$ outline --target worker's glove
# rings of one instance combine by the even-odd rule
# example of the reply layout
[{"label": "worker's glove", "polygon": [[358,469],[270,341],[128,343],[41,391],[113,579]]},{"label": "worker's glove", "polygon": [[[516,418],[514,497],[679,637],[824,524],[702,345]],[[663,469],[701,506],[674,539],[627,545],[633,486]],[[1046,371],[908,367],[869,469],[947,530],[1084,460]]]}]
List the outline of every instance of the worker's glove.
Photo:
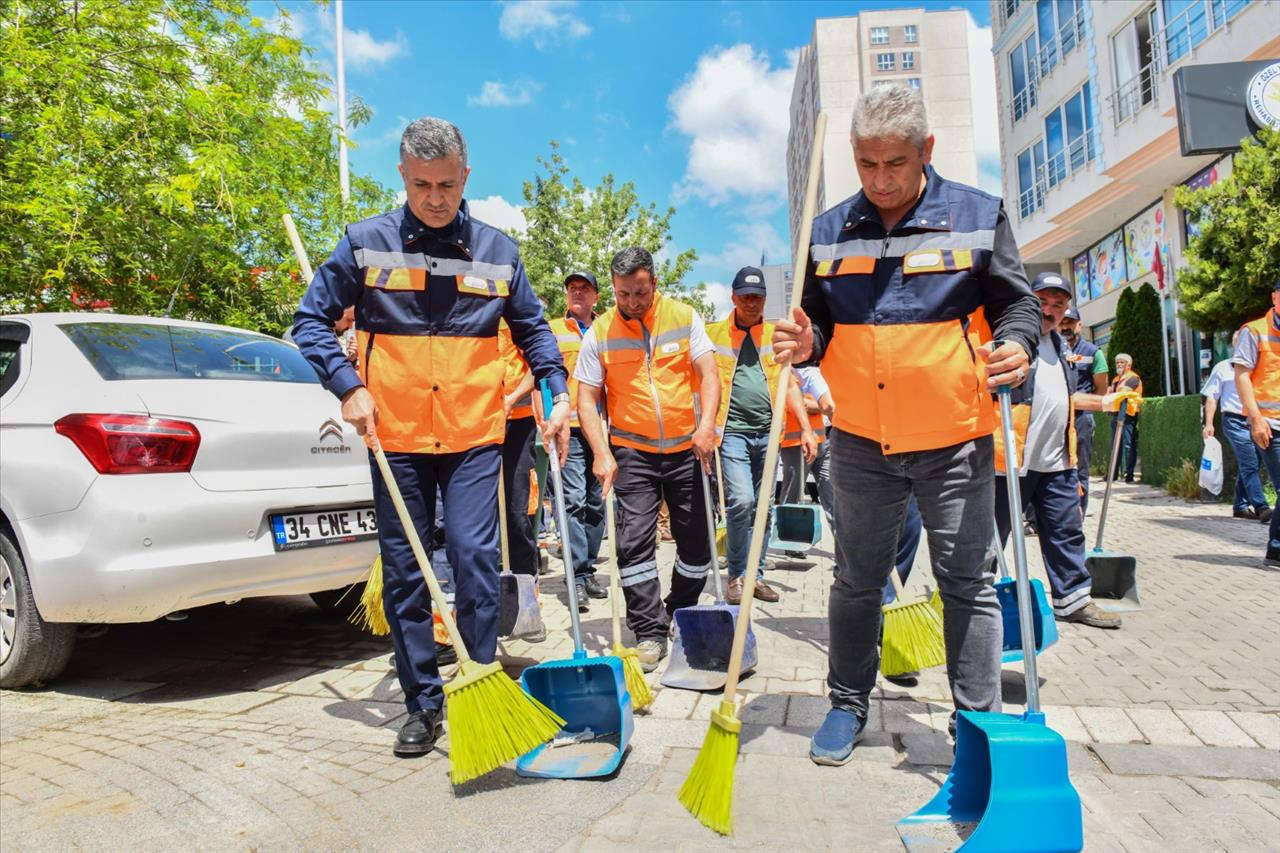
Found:
[{"label": "worker's glove", "polygon": [[1131,416],[1137,414],[1139,402],[1142,398],[1132,389],[1125,388],[1116,392],[1103,395],[1102,402],[1104,410],[1112,412],[1118,412],[1121,406],[1125,406],[1126,415]]}]

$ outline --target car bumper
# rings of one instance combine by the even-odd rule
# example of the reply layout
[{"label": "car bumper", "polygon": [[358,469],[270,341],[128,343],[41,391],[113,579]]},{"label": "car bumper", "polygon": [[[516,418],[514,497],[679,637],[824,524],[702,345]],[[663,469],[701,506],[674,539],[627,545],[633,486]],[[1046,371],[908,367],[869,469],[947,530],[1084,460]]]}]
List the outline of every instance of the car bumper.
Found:
[{"label": "car bumper", "polygon": [[324,488],[286,489],[209,494],[184,473],[128,476],[99,476],[75,510],[23,520],[21,537],[35,601],[43,619],[53,622],[119,623],[149,621],[178,610],[254,596],[303,594],[337,587],[361,580],[377,553],[377,539],[276,552],[270,522],[271,514],[301,509],[326,509],[371,505],[372,497],[369,484]]}]

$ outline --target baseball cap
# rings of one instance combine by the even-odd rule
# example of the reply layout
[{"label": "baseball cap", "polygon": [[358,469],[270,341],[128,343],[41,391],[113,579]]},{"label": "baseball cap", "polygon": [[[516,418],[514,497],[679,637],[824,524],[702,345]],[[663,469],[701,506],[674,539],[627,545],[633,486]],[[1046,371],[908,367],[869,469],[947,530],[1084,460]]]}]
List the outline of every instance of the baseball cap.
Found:
[{"label": "baseball cap", "polygon": [[1073,305],[1067,308],[1063,318],[1074,321],[1080,321],[1081,317],[1078,310]]},{"label": "baseball cap", "polygon": [[594,289],[599,290],[596,278],[590,272],[580,271],[571,272],[564,280],[564,286],[567,287],[572,280],[579,279],[586,282]]},{"label": "baseball cap", "polygon": [[759,268],[747,266],[739,270],[732,283],[732,292],[739,295],[768,295],[763,274]]},{"label": "baseball cap", "polygon": [[1054,273],[1038,273],[1032,283],[1032,288],[1033,292],[1040,292],[1044,290],[1053,289],[1060,290],[1066,293],[1070,296],[1072,292],[1070,287],[1065,281],[1061,275]]}]

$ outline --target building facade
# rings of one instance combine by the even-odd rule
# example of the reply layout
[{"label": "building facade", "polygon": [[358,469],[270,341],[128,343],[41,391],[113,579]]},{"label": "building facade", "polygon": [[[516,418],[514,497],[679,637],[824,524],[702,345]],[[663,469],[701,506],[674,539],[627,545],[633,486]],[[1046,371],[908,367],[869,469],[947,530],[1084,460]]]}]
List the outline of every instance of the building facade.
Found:
[{"label": "building facade", "polygon": [[[1171,393],[1195,393],[1202,356],[1199,337],[1177,321],[1172,285],[1193,225],[1173,204],[1174,190],[1184,184],[1203,186],[1229,175],[1230,158],[1217,155],[1181,156],[1174,99],[1173,73],[1184,65],[1280,57],[1280,4],[1267,0],[992,0],[993,50],[996,71],[1004,198],[1029,275],[1056,270],[1072,280],[1086,336],[1105,345],[1121,291],[1149,282],[1158,289],[1163,271]],[[1166,389],[1150,388],[1148,394],[1166,394]]]},{"label": "building facade", "polygon": [[810,43],[801,50],[791,100],[787,160],[791,246],[797,244],[814,124],[819,110],[826,110],[828,119],[817,207],[819,212],[856,193],[860,187],[849,142],[852,107],[858,95],[874,86],[895,82],[921,89],[936,140],[934,166],[943,176],[969,184],[978,183],[968,56],[968,13],[962,10],[927,11],[921,7],[865,12],[857,16],[816,19]]}]

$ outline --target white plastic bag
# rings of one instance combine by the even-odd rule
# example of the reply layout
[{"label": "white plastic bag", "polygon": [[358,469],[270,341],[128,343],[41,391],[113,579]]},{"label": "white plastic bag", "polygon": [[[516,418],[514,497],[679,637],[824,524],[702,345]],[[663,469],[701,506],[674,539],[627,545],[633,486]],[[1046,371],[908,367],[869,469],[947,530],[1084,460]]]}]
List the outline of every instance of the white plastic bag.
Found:
[{"label": "white plastic bag", "polygon": [[1223,462],[1222,447],[1219,441],[1214,437],[1205,438],[1199,474],[1199,483],[1201,487],[1216,495],[1220,494],[1223,486]]}]

